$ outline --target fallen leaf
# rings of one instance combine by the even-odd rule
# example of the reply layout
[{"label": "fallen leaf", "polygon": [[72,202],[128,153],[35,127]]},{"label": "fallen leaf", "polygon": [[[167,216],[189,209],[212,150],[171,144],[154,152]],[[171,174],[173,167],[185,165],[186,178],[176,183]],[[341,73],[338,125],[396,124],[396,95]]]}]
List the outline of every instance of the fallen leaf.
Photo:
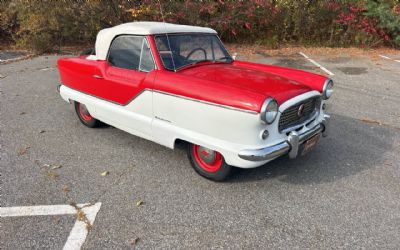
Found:
[{"label": "fallen leaf", "polygon": [[62,165],[54,165],[51,167],[51,171],[52,170],[58,169],[62,167]]},{"label": "fallen leaf", "polygon": [[44,130],[40,130],[39,133],[41,134],[47,132]]},{"label": "fallen leaf", "polygon": [[361,121],[365,123],[372,124],[382,125],[382,123],[378,121],[366,118],[361,118],[363,119],[358,119]]},{"label": "fallen leaf", "polygon": [[137,206],[140,206],[144,204],[144,201],[140,200],[139,199],[136,203]]},{"label": "fallen leaf", "polygon": [[66,185],[65,185],[62,190],[64,191],[62,192],[68,193],[66,192],[70,192],[70,188]]},{"label": "fallen leaf", "polygon": [[59,178],[59,174],[55,173],[51,171],[46,171],[46,175],[53,179],[58,179]]},{"label": "fallen leaf", "polygon": [[5,78],[7,76],[0,74],[0,79]]},{"label": "fallen leaf", "polygon": [[136,245],[140,239],[140,238],[137,237],[137,238],[132,239],[128,240],[128,243],[133,246],[134,245]]},{"label": "fallen leaf", "polygon": [[26,113],[25,112],[21,112],[20,115],[25,115]]},{"label": "fallen leaf", "polygon": [[43,167],[48,168],[51,166],[48,164],[43,164]]},{"label": "fallen leaf", "polygon": [[29,148],[31,147],[27,147],[23,149],[21,149],[18,153],[18,155],[21,156],[27,153]]},{"label": "fallen leaf", "polygon": [[389,161],[387,160],[383,163],[388,166],[392,166],[392,163]]},{"label": "fallen leaf", "polygon": [[109,175],[109,171],[105,171],[101,173],[101,176],[105,177],[105,176]]}]

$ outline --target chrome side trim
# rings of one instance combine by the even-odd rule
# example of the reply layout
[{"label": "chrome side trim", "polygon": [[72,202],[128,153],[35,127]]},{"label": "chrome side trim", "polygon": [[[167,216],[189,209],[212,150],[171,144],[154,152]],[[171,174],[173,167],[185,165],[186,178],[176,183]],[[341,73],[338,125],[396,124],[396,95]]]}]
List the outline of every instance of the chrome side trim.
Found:
[{"label": "chrome side trim", "polygon": [[258,114],[258,112],[249,110],[246,110],[229,106],[224,105],[210,102],[196,99],[179,95],[174,94],[157,90],[153,90],[153,92],[154,92],[166,95],[172,96],[183,99],[197,102],[205,104],[219,107],[232,110],[243,112],[251,114]]},{"label": "chrome side trim", "polygon": [[214,103],[195,99],[179,95],[169,93],[157,90],[154,90],[146,88],[144,89],[136,95],[131,98],[126,104],[122,104],[102,98],[89,93],[83,92],[74,88],[72,88],[68,86],[65,86],[76,91],[108,102],[121,106],[126,106],[130,104],[133,100],[140,96],[143,92],[148,91],[154,92],[175,97],[188,100],[202,103],[223,108],[242,112],[258,115],[258,112],[254,111],[246,110],[238,108],[228,106]]},{"label": "chrome side trim", "polygon": [[140,96],[143,92],[147,91],[151,91],[153,90],[149,89],[146,88],[141,91],[136,95],[131,98],[126,104],[121,104],[114,101],[109,100],[92,94],[73,88],[72,87],[61,84],[63,86],[78,92],[92,97],[97,98],[104,101],[117,105],[122,106],[126,106],[130,104],[133,100]]}]

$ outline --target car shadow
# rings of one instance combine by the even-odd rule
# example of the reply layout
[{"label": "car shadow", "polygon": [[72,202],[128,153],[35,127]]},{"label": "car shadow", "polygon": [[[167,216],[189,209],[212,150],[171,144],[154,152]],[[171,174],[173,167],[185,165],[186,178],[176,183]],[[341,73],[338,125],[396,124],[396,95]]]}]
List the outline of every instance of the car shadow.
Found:
[{"label": "car shadow", "polygon": [[294,159],[290,159],[286,156],[281,157],[258,168],[252,169],[237,169],[228,182],[246,182],[257,181],[265,179],[276,178],[283,182],[301,185],[316,184],[320,183],[333,182],[342,178],[353,175],[374,167],[383,161],[384,154],[392,148],[394,135],[397,131],[386,127],[373,124],[368,124],[355,119],[339,115],[332,115],[331,127],[329,137],[323,138],[319,141],[315,149],[305,156]]}]

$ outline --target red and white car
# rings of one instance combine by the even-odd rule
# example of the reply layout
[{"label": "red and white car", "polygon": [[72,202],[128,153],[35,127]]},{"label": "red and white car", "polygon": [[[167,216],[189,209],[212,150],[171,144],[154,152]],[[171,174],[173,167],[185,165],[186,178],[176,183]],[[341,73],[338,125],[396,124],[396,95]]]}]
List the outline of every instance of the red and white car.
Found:
[{"label": "red and white car", "polygon": [[293,69],[234,60],[229,54],[221,42],[215,30],[209,28],[152,22],[132,22],[101,30],[97,36],[95,50],[92,54],[78,57],[63,58],[58,61],[61,83],[59,91],[63,99],[74,104],[78,116],[82,123],[89,127],[96,127],[102,122],[173,149],[177,142],[186,142],[188,146],[187,151],[191,164],[200,175],[213,180],[222,180],[228,176],[233,167],[250,168],[261,166],[278,157],[287,154],[291,159],[310,150],[316,143],[321,135],[327,135],[329,115],[325,114],[325,102],[332,94],[333,81],[324,76]]}]

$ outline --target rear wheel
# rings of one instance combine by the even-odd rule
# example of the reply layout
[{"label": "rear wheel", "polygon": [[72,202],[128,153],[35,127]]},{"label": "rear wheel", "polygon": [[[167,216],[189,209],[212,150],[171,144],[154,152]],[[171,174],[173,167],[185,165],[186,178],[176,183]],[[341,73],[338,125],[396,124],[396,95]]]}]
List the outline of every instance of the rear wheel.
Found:
[{"label": "rear wheel", "polygon": [[74,103],[75,107],[75,110],[80,120],[85,126],[93,128],[101,125],[101,122],[91,116],[87,108],[84,104],[77,102]]},{"label": "rear wheel", "polygon": [[231,172],[233,167],[227,164],[224,159],[222,155],[218,152],[198,145],[192,144],[188,144],[188,148],[187,150],[189,159],[192,166],[196,171],[198,173],[204,177],[216,181],[221,181],[225,179],[229,176]]}]

